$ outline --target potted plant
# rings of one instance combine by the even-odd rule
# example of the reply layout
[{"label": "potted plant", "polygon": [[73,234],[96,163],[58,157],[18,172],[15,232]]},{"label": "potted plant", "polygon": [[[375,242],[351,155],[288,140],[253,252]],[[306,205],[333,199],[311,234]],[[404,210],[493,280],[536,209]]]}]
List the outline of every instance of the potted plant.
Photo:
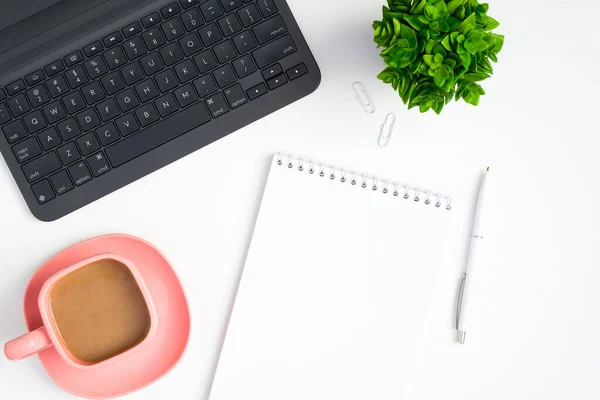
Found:
[{"label": "potted plant", "polygon": [[478,105],[481,95],[485,94],[480,82],[490,77],[493,72],[491,61],[496,62],[504,42],[504,36],[491,32],[499,26],[499,22],[487,15],[489,7],[487,3],[481,4],[476,0],[388,0],[388,5],[383,7],[383,19],[373,23],[374,39],[378,46],[383,48],[381,55],[388,67],[377,76],[383,82],[391,85],[399,94],[404,104],[408,104],[409,109],[416,107],[423,113],[432,110],[438,114],[452,98],[461,99],[474,106]]}]

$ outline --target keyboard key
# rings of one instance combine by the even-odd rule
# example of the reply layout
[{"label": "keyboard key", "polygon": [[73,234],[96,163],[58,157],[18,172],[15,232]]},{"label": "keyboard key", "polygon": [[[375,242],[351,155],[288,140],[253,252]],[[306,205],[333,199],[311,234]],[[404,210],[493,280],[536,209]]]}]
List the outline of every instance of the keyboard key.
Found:
[{"label": "keyboard key", "polygon": [[307,73],[308,71],[306,65],[303,63],[301,63],[292,68],[287,70],[286,73],[290,81],[294,80]]},{"label": "keyboard key", "polygon": [[25,84],[23,80],[19,80],[15,82],[14,82],[6,87],[6,90],[9,96],[13,96],[15,94],[25,89]]},{"label": "keyboard key", "polygon": [[219,26],[226,37],[230,36],[242,30],[242,27],[238,19],[235,14],[231,14],[223,18],[218,21]]},{"label": "keyboard key", "polygon": [[36,85],[40,81],[44,80],[45,77],[43,71],[39,70],[35,72],[28,75],[25,79],[27,84],[30,86]]},{"label": "keyboard key", "polygon": [[75,89],[85,84],[89,81],[86,75],[82,66],[77,66],[73,68],[66,71],[65,75],[68,82],[71,88]]},{"label": "keyboard key", "polygon": [[33,182],[48,175],[53,172],[61,168],[60,162],[58,158],[54,152],[50,152],[28,163],[23,166],[23,171],[26,177],[29,182]]},{"label": "keyboard key", "polygon": [[72,179],[76,186],[80,186],[86,183],[92,179],[92,177],[84,161],[81,161],[76,164],[68,168],[69,173]]},{"label": "keyboard key", "polygon": [[69,89],[65,80],[62,75],[59,75],[46,82],[46,86],[52,98],[56,98],[64,94],[68,93],[70,89]]},{"label": "keyboard key", "polygon": [[113,70],[122,66],[127,63],[127,59],[123,51],[120,46],[112,49],[103,53],[105,59],[110,69]]},{"label": "keyboard key", "polygon": [[253,100],[267,93],[268,93],[268,89],[264,83],[260,83],[247,91],[247,94],[250,100]]},{"label": "keyboard key", "polygon": [[63,165],[67,166],[79,160],[81,156],[78,149],[74,142],[70,142],[57,149],[58,154]]},{"label": "keyboard key", "polygon": [[120,114],[119,110],[115,102],[112,98],[107,99],[109,100],[104,101],[96,106],[98,113],[103,122],[106,122],[114,118]]},{"label": "keyboard key", "polygon": [[70,118],[65,121],[57,125],[58,130],[61,137],[62,137],[63,141],[67,141],[81,134],[81,131],[74,118]]},{"label": "keyboard key", "polygon": [[224,93],[227,100],[231,109],[237,108],[247,103],[248,101],[246,95],[239,84],[238,84],[226,89]]},{"label": "keyboard key", "polygon": [[23,118],[27,129],[31,133],[35,133],[42,129],[46,127],[47,125],[42,114],[40,110],[36,110]]},{"label": "keyboard key", "polygon": [[152,29],[143,33],[142,38],[148,50],[151,51],[162,45],[166,43],[158,27]]},{"label": "keyboard key", "polygon": [[200,9],[206,21],[209,22],[223,15],[224,13],[220,5],[219,4],[218,0],[210,0],[200,5]]},{"label": "keyboard key", "polygon": [[258,6],[263,16],[266,18],[276,13],[278,10],[273,1],[274,0],[258,0]]},{"label": "keyboard key", "polygon": [[197,8],[194,8],[186,12],[181,15],[181,18],[185,27],[188,32],[192,31],[203,25],[203,21]]},{"label": "keyboard key", "polygon": [[236,81],[237,79],[230,65],[226,65],[213,72],[213,74],[218,84],[221,88],[225,87]]},{"label": "keyboard key", "polygon": [[84,59],[83,55],[81,51],[75,51],[75,52],[63,58],[64,61],[67,67],[70,67],[76,64]]},{"label": "keyboard key", "polygon": [[61,141],[55,127],[51,127],[38,134],[38,138],[44,150],[47,151],[61,144]]},{"label": "keyboard key", "polygon": [[175,18],[162,24],[161,26],[165,36],[169,42],[185,34],[185,30],[179,19]]},{"label": "keyboard key", "polygon": [[87,61],[83,64],[88,74],[91,79],[95,79],[107,73],[108,69],[103,59],[99,56]]},{"label": "keyboard key", "polygon": [[0,103],[0,125],[5,123],[11,120],[11,117],[6,106],[6,104],[2,103]]},{"label": "keyboard key", "polygon": [[214,47],[213,50],[218,60],[221,64],[225,63],[231,60],[237,56],[237,54],[231,42],[228,40]]},{"label": "keyboard key", "polygon": [[122,41],[122,35],[118,32],[116,32],[103,38],[103,42],[105,47],[108,48],[112,47],[116,45]]},{"label": "keyboard key", "polygon": [[142,127],[148,126],[159,119],[158,115],[152,104],[148,104],[136,109],[135,113]]},{"label": "keyboard key", "polygon": [[263,68],[270,64],[274,63],[291,54],[295,53],[297,49],[290,35],[286,35],[269,43],[263,47],[256,50],[252,53],[259,68]]},{"label": "keyboard key", "polygon": [[196,69],[192,60],[189,59],[177,65],[173,68],[178,78],[181,83],[185,83],[198,76],[198,73]]},{"label": "keyboard key", "polygon": [[183,59],[183,55],[181,51],[176,43],[173,43],[160,49],[159,52],[166,65],[170,66]]},{"label": "keyboard key", "polygon": [[34,107],[38,107],[50,101],[50,97],[47,92],[43,85],[39,85],[26,91],[26,94],[29,101]]},{"label": "keyboard key", "polygon": [[198,55],[193,59],[200,72],[201,73],[205,73],[218,66],[218,64],[213,54],[210,50],[206,50]]},{"label": "keyboard key", "polygon": [[73,185],[69,177],[67,172],[63,170],[55,174],[50,177],[50,181],[55,191],[59,196],[73,189]]},{"label": "keyboard key", "polygon": [[90,108],[78,114],[77,114],[76,118],[80,126],[84,132],[88,131],[100,125],[100,121],[96,113],[93,108]]},{"label": "keyboard key", "polygon": [[185,56],[189,56],[203,49],[203,47],[199,38],[196,33],[191,33],[178,41],[185,55]]},{"label": "keyboard key", "polygon": [[13,97],[7,100],[7,105],[12,115],[16,118],[31,110],[31,108],[28,103],[26,97],[22,94],[20,94],[15,97]]},{"label": "keyboard key", "polygon": [[59,60],[45,67],[44,69],[48,77],[51,77],[64,70],[65,69],[64,65],[62,61]]},{"label": "keyboard key", "polygon": [[225,12],[229,12],[235,9],[236,8],[243,6],[243,1],[241,0],[220,0]]},{"label": "keyboard key", "polygon": [[129,38],[141,32],[142,31],[142,27],[141,26],[138,22],[135,22],[122,29],[123,36],[126,38]]},{"label": "keyboard key", "polygon": [[180,106],[180,107],[184,108],[198,100],[198,97],[194,91],[191,85],[188,84],[181,88],[175,90],[174,94]]},{"label": "keyboard key", "polygon": [[0,100],[4,100],[7,97],[5,92],[4,89],[0,88]]},{"label": "keyboard key", "polygon": [[118,140],[119,136],[116,129],[112,123],[107,123],[109,124],[104,125],[96,130],[96,133],[101,142],[104,147]]},{"label": "keyboard key", "polygon": [[252,30],[259,44],[263,44],[273,39],[282,35],[287,32],[287,28],[281,16],[278,15],[259,24],[252,28]]},{"label": "keyboard key", "polygon": [[273,90],[287,83],[287,79],[286,79],[285,75],[282,74],[278,76],[267,81],[267,84],[270,90]]},{"label": "keyboard key", "polygon": [[101,79],[101,82],[106,92],[109,96],[123,89],[125,85],[119,73],[116,71]]},{"label": "keyboard key", "polygon": [[162,20],[159,14],[158,13],[154,13],[152,14],[147,16],[142,19],[142,24],[146,29],[151,27],[155,25],[161,21]]},{"label": "keyboard key", "polygon": [[139,101],[136,96],[132,88],[130,88],[116,95],[115,98],[122,112],[126,112],[138,106],[139,105]]},{"label": "keyboard key", "polygon": [[85,99],[88,105],[92,105],[105,98],[106,96],[103,90],[99,81],[95,81],[90,84],[82,88],[82,92]]},{"label": "keyboard key", "polygon": [[161,13],[163,17],[163,18],[167,19],[172,17],[178,14],[181,10],[178,4],[174,3],[173,3],[168,6],[161,9]]},{"label": "keyboard key", "polygon": [[223,115],[229,111],[226,101],[221,93],[218,93],[213,96],[206,99],[206,103],[213,118],[217,118]]},{"label": "keyboard key", "polygon": [[134,135],[113,145],[106,150],[106,154],[114,168],[118,167],[155,148],[193,129],[210,121],[211,119],[203,103],[196,103],[196,104],[182,111],[178,114],[177,123],[174,124],[171,118],[164,120],[149,128],[140,134]]},{"label": "keyboard key", "polygon": [[87,57],[91,57],[99,53],[103,50],[102,44],[98,41],[97,41],[93,43],[85,47],[84,47],[83,51]]},{"label": "keyboard key", "polygon": [[39,204],[43,204],[55,198],[55,195],[50,185],[47,180],[44,180],[38,183],[37,183],[32,186],[32,190]]},{"label": "keyboard key", "polygon": [[179,0],[181,5],[184,9],[187,9],[192,7],[197,4],[199,4],[201,0]]},{"label": "keyboard key", "polygon": [[198,30],[198,32],[203,43],[207,47],[219,42],[223,38],[216,24],[213,23],[209,25]]},{"label": "keyboard key", "polygon": [[259,22],[262,19],[255,5],[251,4],[238,11],[237,13],[244,27],[248,27],[255,23]]},{"label": "keyboard key", "polygon": [[252,36],[248,30],[242,33],[233,37],[233,41],[237,49],[240,54],[244,53],[256,47],[256,44]]},{"label": "keyboard key", "polygon": [[135,86],[135,89],[141,102],[144,103],[158,96],[159,94],[158,90],[155,85],[153,80],[149,79]]},{"label": "keyboard key", "polygon": [[154,101],[155,106],[157,109],[161,117],[166,117],[171,114],[175,112],[178,108],[174,98],[171,94],[167,94]]},{"label": "keyboard key", "polygon": [[164,64],[163,64],[161,59],[158,54],[159,53],[154,52],[146,56],[140,60],[141,65],[146,75],[149,76],[153,75],[159,71],[164,68]]},{"label": "keyboard key", "polygon": [[86,159],[94,177],[98,177],[103,174],[107,172],[111,169],[103,153],[99,152]]},{"label": "keyboard key", "polygon": [[124,116],[117,119],[115,123],[119,131],[123,137],[127,136],[133,133],[139,129],[137,122],[133,114],[129,113]]},{"label": "keyboard key", "polygon": [[18,162],[22,163],[28,160],[41,154],[42,151],[35,137],[32,137],[12,147],[12,149]]},{"label": "keyboard key", "polygon": [[127,56],[131,61],[147,53],[145,48],[140,37],[136,37],[126,41],[123,45]]},{"label": "keyboard key", "polygon": [[240,79],[245,77],[255,72],[256,68],[254,64],[250,55],[246,55],[239,59],[234,61],[232,64],[237,74]]},{"label": "keyboard key", "polygon": [[84,156],[88,155],[100,149],[100,145],[94,133],[89,133],[81,137],[76,140],[78,146]]},{"label": "keyboard key", "polygon": [[201,97],[205,97],[217,91],[218,89],[211,75],[206,75],[197,80],[193,82],[198,92]]},{"label": "keyboard key", "polygon": [[47,105],[42,108],[44,115],[49,124],[53,124],[62,119],[66,117],[67,115],[63,107],[59,101],[54,102]]},{"label": "keyboard key", "polygon": [[62,101],[66,109],[69,114],[73,114],[80,111],[86,107],[85,101],[79,91],[74,91],[63,97]]},{"label": "keyboard key", "polygon": [[124,78],[127,85],[132,85],[145,78],[143,71],[140,66],[138,62],[134,62],[121,69],[120,71]]},{"label": "keyboard key", "polygon": [[275,64],[269,68],[262,71],[262,75],[265,80],[268,80],[283,73],[283,71],[280,65],[279,64]]},{"label": "keyboard key", "polygon": [[156,81],[161,92],[165,93],[169,91],[178,86],[178,83],[174,73],[171,69],[170,69],[161,73],[156,76]]},{"label": "keyboard key", "polygon": [[28,136],[28,134],[21,120],[16,120],[10,124],[2,127],[4,134],[9,144],[12,144],[18,141],[23,139]]}]

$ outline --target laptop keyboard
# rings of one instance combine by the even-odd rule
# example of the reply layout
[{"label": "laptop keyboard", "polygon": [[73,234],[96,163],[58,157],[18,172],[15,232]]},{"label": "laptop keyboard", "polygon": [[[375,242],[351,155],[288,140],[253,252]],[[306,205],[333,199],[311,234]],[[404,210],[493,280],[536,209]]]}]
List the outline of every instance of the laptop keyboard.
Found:
[{"label": "laptop keyboard", "polygon": [[[84,190],[87,183],[103,175],[117,173],[120,167],[139,156],[199,126],[218,118],[227,118],[228,113],[308,73],[306,63],[301,63],[285,70],[277,62],[298,50],[273,0],[179,0],[148,15],[30,74],[0,90],[0,124],[3,134],[1,140],[7,141],[39,204],[56,201],[64,194],[73,190]],[[262,81],[252,87],[244,87],[238,81],[260,70]],[[180,119],[175,130],[168,123],[175,118]]]}]

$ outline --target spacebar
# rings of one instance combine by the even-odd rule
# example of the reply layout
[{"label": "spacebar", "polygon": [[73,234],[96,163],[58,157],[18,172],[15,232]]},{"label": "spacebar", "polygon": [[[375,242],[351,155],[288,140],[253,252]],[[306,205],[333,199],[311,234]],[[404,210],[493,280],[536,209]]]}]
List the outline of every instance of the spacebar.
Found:
[{"label": "spacebar", "polygon": [[145,129],[107,149],[106,154],[113,167],[117,167],[132,160],[137,157],[211,120],[211,118],[202,102],[195,105],[162,121],[157,124]]}]

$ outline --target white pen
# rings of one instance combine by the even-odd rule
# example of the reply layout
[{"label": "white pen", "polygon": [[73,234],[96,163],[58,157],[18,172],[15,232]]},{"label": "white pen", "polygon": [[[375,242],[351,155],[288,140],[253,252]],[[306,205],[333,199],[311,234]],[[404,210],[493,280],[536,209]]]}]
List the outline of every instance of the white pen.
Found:
[{"label": "white pen", "polygon": [[482,178],[473,225],[469,255],[465,271],[462,276],[462,281],[457,304],[456,327],[458,334],[458,339],[459,343],[464,344],[467,330],[469,327],[469,319],[470,295],[473,285],[473,280],[470,275],[473,269],[477,267],[478,261],[478,251],[484,236],[484,230],[482,224],[482,209],[484,204],[484,200],[486,192],[486,182],[490,171],[489,166],[484,173]]}]

